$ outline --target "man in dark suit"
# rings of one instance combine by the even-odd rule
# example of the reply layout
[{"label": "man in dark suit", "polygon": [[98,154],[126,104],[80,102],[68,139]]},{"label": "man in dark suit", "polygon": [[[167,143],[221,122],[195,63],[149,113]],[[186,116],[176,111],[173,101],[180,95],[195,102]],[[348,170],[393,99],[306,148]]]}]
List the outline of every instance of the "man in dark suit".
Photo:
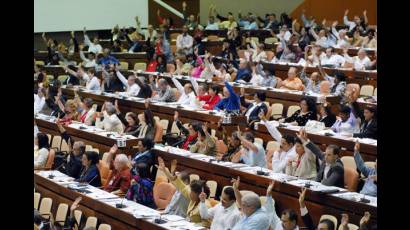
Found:
[{"label": "man in dark suit", "polygon": [[377,119],[376,114],[377,108],[372,107],[368,107],[366,108],[365,108],[363,113],[364,117],[364,121],[360,128],[360,132],[358,133],[354,133],[352,137],[367,138],[377,139]]},{"label": "man in dark suit", "polygon": [[251,103],[247,103],[243,95],[241,98],[241,105],[247,108],[243,113],[246,117],[250,126],[253,127],[254,122],[259,121],[260,121],[259,114],[262,112],[266,115],[268,108],[266,104],[264,102],[266,98],[266,94],[263,92],[257,92],[254,94],[254,98],[255,102]]},{"label": "man in dark suit", "polygon": [[302,141],[304,146],[312,152],[321,162],[321,163],[316,179],[317,182],[321,182],[324,185],[331,186],[335,186],[339,187],[344,188],[344,167],[342,162],[339,157],[340,152],[340,148],[335,145],[328,145],[324,154],[319,147],[307,139],[307,135],[305,131],[301,130],[298,136]]}]

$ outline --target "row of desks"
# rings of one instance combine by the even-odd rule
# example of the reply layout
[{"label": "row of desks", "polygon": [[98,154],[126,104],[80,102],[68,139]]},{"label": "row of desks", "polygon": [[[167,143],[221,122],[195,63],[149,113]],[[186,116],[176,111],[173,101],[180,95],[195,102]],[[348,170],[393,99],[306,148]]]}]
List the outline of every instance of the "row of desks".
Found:
[{"label": "row of desks", "polygon": [[[249,173],[232,168],[212,163],[202,160],[179,155],[166,150],[154,149],[155,155],[162,157],[168,167],[173,159],[176,159],[178,163],[177,170],[179,171],[186,170],[190,173],[198,174],[202,180],[215,180],[218,184],[217,194],[219,194],[224,186],[230,186],[232,178],[240,177],[240,190],[248,190],[253,191],[262,196],[266,196],[266,190],[272,178]],[[377,219],[377,207],[362,203],[325,194],[318,192],[308,191],[306,195],[306,204],[314,223],[318,223],[321,215],[326,214],[335,215],[339,220],[341,213],[348,213],[350,222],[358,225],[360,219],[363,215],[365,211],[370,211],[373,224]],[[275,199],[277,214],[285,209],[290,208],[295,210],[299,213],[298,191],[300,193],[301,188],[291,184],[286,183],[276,180],[273,193],[273,198]],[[298,223],[302,223],[300,216]]]},{"label": "row of desks", "polygon": [[[221,116],[216,114],[211,114],[206,111],[198,111],[161,105],[150,104],[149,108],[154,114],[162,119],[170,120],[168,129],[173,121],[174,112],[178,110],[182,122],[185,123],[194,121],[209,122],[211,123],[211,128],[216,128],[216,124],[221,118]],[[145,109],[145,104],[143,100],[136,101],[118,97],[118,98],[114,98],[111,96],[94,94],[96,93],[78,91],[80,97],[88,97],[93,99],[95,103],[101,105],[106,101],[113,101],[117,99],[119,107],[123,113],[129,112],[142,113]],[[344,140],[329,136],[311,134],[309,136],[316,144],[336,144],[346,150],[341,154],[353,156],[353,152],[354,142],[351,140]],[[373,145],[362,144],[361,146],[363,157],[366,161],[374,161],[377,157],[377,146]],[[259,125],[258,130],[254,131],[255,135],[262,138],[265,143],[273,139],[269,134],[264,126]],[[64,95],[66,95],[70,98],[74,97],[74,90],[66,88],[62,90]],[[295,135],[295,131],[285,128],[279,128],[279,132]],[[234,122],[244,129],[247,127],[243,120],[243,119]]]}]

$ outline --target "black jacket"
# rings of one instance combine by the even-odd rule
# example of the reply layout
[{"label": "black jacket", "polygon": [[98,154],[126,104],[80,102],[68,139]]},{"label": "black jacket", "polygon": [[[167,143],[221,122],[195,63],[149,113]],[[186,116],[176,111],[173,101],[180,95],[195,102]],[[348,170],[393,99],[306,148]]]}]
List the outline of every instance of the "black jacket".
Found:
[{"label": "black jacket", "polygon": [[322,161],[322,163],[320,166],[316,179],[317,182],[321,182],[323,185],[332,186],[336,186],[342,188],[344,188],[344,167],[342,161],[339,159],[336,160],[335,164],[331,166],[327,174],[327,178],[325,180],[324,177],[324,171],[326,166],[326,162],[324,160],[324,155],[318,146],[317,146],[311,142],[309,142],[306,146],[316,157]]},{"label": "black jacket", "polygon": [[323,122],[325,125],[325,127],[333,127],[331,126],[335,123],[336,119],[336,116],[332,114],[333,115],[329,115],[324,118],[320,119],[320,122]]},{"label": "black jacket", "polygon": [[353,137],[366,138],[378,139],[377,138],[377,121],[376,119],[372,119],[372,120],[368,122],[366,121],[361,125],[360,129],[360,133],[357,133],[353,134]]}]

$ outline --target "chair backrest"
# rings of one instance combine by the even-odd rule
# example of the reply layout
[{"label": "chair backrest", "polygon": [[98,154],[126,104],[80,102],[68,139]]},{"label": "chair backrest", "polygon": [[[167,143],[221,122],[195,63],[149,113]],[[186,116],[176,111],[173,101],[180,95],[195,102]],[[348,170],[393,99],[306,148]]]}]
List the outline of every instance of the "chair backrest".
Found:
[{"label": "chair backrest", "polygon": [[180,131],[177,126],[175,121],[174,123],[173,121],[171,128],[171,133],[180,133]]},{"label": "chair backrest", "polygon": [[[51,211],[53,200],[51,198],[47,197],[46,197],[42,199],[40,205],[39,209],[39,213],[42,215],[45,214],[49,214]],[[47,215],[42,216],[45,217],[47,219],[50,217]]]},{"label": "chair backrest", "polygon": [[190,182],[194,181],[195,180],[200,180],[200,179],[199,175],[195,174],[190,174]]},{"label": "chair backrest", "polygon": [[321,216],[319,221],[323,220],[324,219],[328,219],[334,223],[334,230],[336,230],[338,221],[336,217],[332,215],[329,215],[325,214]]},{"label": "chair backrest", "polygon": [[64,151],[69,152],[69,148],[67,142],[63,139],[62,138],[60,151]]},{"label": "chair backrest", "polygon": [[57,79],[62,83],[60,84],[64,84],[67,79],[69,76],[67,75],[59,75]]},{"label": "chair backrest", "polygon": [[271,114],[272,118],[276,119],[277,118],[281,118],[283,114],[283,108],[284,108],[283,104],[279,103],[273,103],[271,106]]},{"label": "chair backrest", "polygon": [[373,95],[376,96],[377,96],[377,86],[374,90],[374,91]]},{"label": "chair backrest", "polygon": [[157,122],[156,123],[156,128],[154,137],[154,141],[155,143],[159,143],[162,142],[162,138],[164,130],[164,129],[159,121]]},{"label": "chair backrest", "polygon": [[353,95],[353,99],[355,99],[355,100],[359,97],[360,93],[360,85],[356,83],[350,83],[346,85],[345,93],[348,93],[348,95],[350,91],[352,94],[354,89],[355,91],[355,93]]},{"label": "chair backrest", "polygon": [[93,147],[90,145],[86,145],[85,151],[92,151]]},{"label": "chair backrest", "polygon": [[289,117],[293,115],[293,113],[294,113],[301,108],[299,107],[301,106],[296,105],[292,105],[288,107],[287,113],[287,117]]},{"label": "chair backrest", "polygon": [[[348,229],[351,230],[357,230],[360,228],[358,226],[354,224],[348,223]],[[338,228],[338,230],[343,230],[343,226],[341,224]]]},{"label": "chair backrest", "polygon": [[274,43],[278,42],[278,39],[274,37],[267,37],[266,39],[265,37],[264,43],[267,44],[274,44]]},{"label": "chair backrest", "polygon": [[344,156],[340,158],[343,163],[344,167],[345,168],[349,168],[355,170],[356,170],[357,167],[355,162],[354,157],[350,156]]},{"label": "chair backrest", "polygon": [[51,169],[53,167],[54,163],[55,155],[55,151],[54,149],[50,149],[49,152],[47,160],[45,167],[47,169]]},{"label": "chair backrest", "polygon": [[218,41],[219,39],[220,38],[216,35],[209,35],[207,38],[208,41]]},{"label": "chair backrest", "polygon": [[211,136],[215,138],[216,138],[216,130],[215,129],[211,129]]},{"label": "chair backrest", "polygon": [[352,192],[356,192],[359,180],[359,176],[358,172],[354,169],[344,167],[344,178],[345,188]]},{"label": "chair backrest", "polygon": [[41,60],[36,60],[35,63],[35,65],[40,65],[44,66],[45,64],[45,62]]},{"label": "chair backrest", "polygon": [[217,188],[217,182],[213,180],[208,180],[206,183],[207,187],[208,186],[210,190],[210,197],[213,197],[211,198],[215,197],[216,192]]},{"label": "chair backrest", "polygon": [[271,150],[275,151],[279,149],[280,147],[280,143],[277,141],[270,141],[267,143],[266,150]]},{"label": "chair backrest", "polygon": [[62,140],[61,136],[53,136],[52,141],[51,147],[54,148],[58,148],[60,150]]},{"label": "chair backrest", "polygon": [[260,196],[261,205],[264,206],[265,202],[266,204],[267,197],[265,196]]},{"label": "chair backrest", "polygon": [[100,224],[98,228],[98,230],[111,230],[111,226],[107,224]]},{"label": "chair backrest", "polygon": [[62,203],[60,203],[57,210],[55,217],[55,221],[62,225],[64,225],[67,216],[68,210],[68,204]]},{"label": "chair backrest", "polygon": [[119,69],[122,70],[128,70],[129,66],[129,63],[127,62],[120,62],[120,64]]},{"label": "chair backrest", "polygon": [[261,138],[255,137],[254,139],[256,143],[258,143],[262,145],[263,147],[263,139]]},{"label": "chair backrest", "polygon": [[158,122],[160,121],[160,120],[159,116],[154,116],[154,120]]},{"label": "chair backrest", "polygon": [[147,66],[148,65],[144,62],[138,62],[134,64],[134,71],[139,70],[145,71]]},{"label": "chair backrest", "polygon": [[257,45],[259,42],[259,37],[251,37],[251,40],[254,40]]},{"label": "chair backrest", "polygon": [[98,148],[93,148],[92,151],[94,151],[99,154],[99,152],[100,152]]},{"label": "chair backrest", "polygon": [[158,209],[165,209],[171,200],[174,193],[175,193],[176,189],[171,183],[162,182],[155,186],[154,185],[153,191],[154,201]]},{"label": "chair backrest", "polygon": [[168,127],[169,123],[169,120],[163,119],[159,121],[163,129],[163,134],[165,135],[167,132]]},{"label": "chair backrest", "polygon": [[216,152],[219,154],[225,154],[228,150],[228,149],[227,145],[222,141],[224,140],[217,140],[215,146],[216,144]]},{"label": "chair backrest", "polygon": [[86,222],[84,228],[91,227],[92,227],[96,228],[97,226],[98,219],[96,217],[92,216],[91,216],[89,217],[88,217]]},{"label": "chair backrest", "polygon": [[370,85],[362,85],[360,91],[360,95],[363,96],[373,96],[374,90],[374,86]]},{"label": "chair backrest", "polygon": [[47,78],[50,83],[53,79],[54,81],[54,75],[47,75]]},{"label": "chair backrest", "polygon": [[35,191],[34,196],[34,209],[37,210],[38,210],[40,201],[41,195],[40,193],[36,193]]},{"label": "chair backrest", "polygon": [[274,52],[272,51],[266,51],[267,60],[270,61],[274,58]]},{"label": "chair backrest", "polygon": [[209,200],[211,207],[213,207],[217,205],[218,203],[219,205],[219,201],[213,198],[209,199]]},{"label": "chair backrest", "polygon": [[76,221],[77,221],[79,227],[81,225],[82,215],[82,211],[80,210],[74,210],[74,216]]},{"label": "chair backrest", "polygon": [[51,146],[52,136],[50,134],[46,134],[48,137],[50,147]]},{"label": "chair backrest", "polygon": [[170,35],[170,39],[173,40],[175,39],[175,41],[180,34],[181,33],[179,33],[171,33]]}]

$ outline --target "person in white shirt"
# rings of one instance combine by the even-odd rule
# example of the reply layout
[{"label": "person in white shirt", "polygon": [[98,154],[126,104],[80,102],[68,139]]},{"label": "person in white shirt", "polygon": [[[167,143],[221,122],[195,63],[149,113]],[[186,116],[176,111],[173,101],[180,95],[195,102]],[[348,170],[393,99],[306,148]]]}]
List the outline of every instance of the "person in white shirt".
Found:
[{"label": "person in white shirt", "polygon": [[[185,218],[186,216],[188,206],[189,202],[187,198],[183,196],[181,192],[178,190],[176,190],[169,203],[165,209],[162,214],[177,215],[178,215]],[[189,174],[185,171],[181,171],[183,172],[175,173],[186,185],[190,185],[190,178]],[[174,174],[173,170],[176,170],[171,167],[171,174]]]},{"label": "person in white shirt", "polygon": [[95,53],[92,52],[88,53],[88,58],[85,57],[83,49],[84,47],[83,45],[79,45],[79,49],[80,57],[83,62],[82,63],[84,67],[89,68],[95,67],[97,66],[95,57]]},{"label": "person in white shirt", "polygon": [[101,90],[101,84],[102,72],[99,79],[96,75],[95,77],[95,70],[93,68],[89,68],[87,72],[88,72],[89,81],[86,82],[86,87],[88,90],[99,91]]},{"label": "person in white shirt", "polygon": [[260,114],[261,124],[266,126],[267,129],[270,134],[276,141],[280,141],[280,149],[274,152],[272,158],[272,168],[271,170],[275,173],[285,173],[286,165],[290,159],[292,159],[296,157],[295,147],[294,146],[295,138],[292,136],[286,135],[282,136],[281,134],[274,125],[270,122],[268,122],[264,114]]},{"label": "person in white shirt", "polygon": [[330,47],[326,49],[325,53],[321,53],[320,57],[321,65],[331,65],[335,67],[339,67],[343,65],[345,61],[344,57],[336,53],[335,54],[334,48]]},{"label": "person in white shirt", "polygon": [[149,40],[151,42],[149,43],[154,43],[156,39],[158,36],[156,29],[155,31],[152,25],[148,25],[147,28],[147,29],[144,33],[145,41]]},{"label": "person in white shirt", "polygon": [[290,33],[288,27],[287,29],[287,25],[283,25],[283,26],[280,30],[279,34],[277,34],[277,37],[281,40],[286,40],[284,41],[288,42],[292,34]]},{"label": "person in white shirt", "polygon": [[206,30],[219,30],[219,23],[217,22],[215,22],[215,17],[213,16],[209,16],[209,20],[207,25],[205,29]]},{"label": "person in white shirt", "polygon": [[46,92],[45,88],[39,88],[37,94],[34,94],[34,114],[36,114],[40,112],[44,107],[45,103],[45,96]]},{"label": "person in white shirt", "polygon": [[354,64],[353,65],[353,69],[358,70],[364,70],[371,65],[371,61],[367,55],[366,51],[363,49],[359,49],[358,54],[357,56],[353,57],[353,58],[349,56],[347,52],[348,52],[347,49],[344,49],[344,57],[346,61],[346,62]]},{"label": "person in white shirt", "polygon": [[193,37],[188,34],[188,27],[185,25],[184,24],[182,31],[184,33],[180,34],[177,38],[176,45],[177,50],[175,52],[182,56],[185,56],[193,53]]},{"label": "person in white shirt", "polygon": [[42,168],[46,166],[47,161],[49,153],[49,140],[48,136],[44,133],[37,133],[37,134],[34,139],[34,144],[35,148],[34,153],[34,168]]},{"label": "person in white shirt", "polygon": [[[108,102],[105,102],[101,110],[102,111],[96,121],[96,127],[103,129],[106,131],[119,133],[119,134],[123,133],[124,129],[124,128],[121,121],[117,116],[115,107],[112,103]],[[104,120],[102,122],[101,119],[103,116]]]},{"label": "person in white shirt", "polygon": [[213,207],[208,209],[205,204],[206,199],[206,195],[203,191],[199,196],[200,200],[199,209],[200,215],[202,219],[209,219],[213,221],[211,225],[210,230],[219,230],[232,229],[239,220],[241,218],[241,214],[236,204],[236,199],[235,195],[234,190],[230,185],[224,188],[221,194],[220,203]]},{"label": "person in white shirt", "polygon": [[214,57],[211,61],[210,59],[210,55],[211,54],[207,53],[204,58],[204,64],[205,68],[201,73],[200,78],[208,80],[212,80],[214,76],[221,80],[225,80],[229,81],[231,77],[229,73],[226,73],[226,72],[221,62],[221,61]]},{"label": "person in white shirt", "polygon": [[338,48],[346,47],[350,46],[350,43],[347,36],[346,35],[346,30],[344,29],[342,29],[338,31],[337,32],[336,27],[338,23],[336,20],[332,25],[332,31],[333,35],[337,38],[337,42],[335,46],[333,47]]},{"label": "person in white shirt", "polygon": [[328,38],[326,36],[326,31],[323,29],[320,30],[318,35],[313,28],[310,28],[309,32],[314,38],[316,40],[315,45],[317,45],[324,48],[330,47],[329,46]]},{"label": "person in white shirt", "polygon": [[253,85],[256,86],[262,86],[265,81],[265,79],[262,75],[257,73],[256,70],[256,66],[254,65],[250,68],[252,68],[252,76],[249,82]]},{"label": "person in white shirt", "polygon": [[88,52],[93,52],[91,53],[97,54],[102,53],[103,50],[101,44],[100,46],[98,37],[94,37],[92,43],[91,41],[86,33],[86,29],[85,26],[83,31],[84,35],[84,44],[89,47],[88,50]]},{"label": "person in white shirt", "polygon": [[255,142],[255,138],[253,134],[250,132],[245,132],[243,136],[241,134],[239,130],[238,131],[238,137],[241,141],[243,148],[239,151],[241,152],[240,157],[239,159],[232,159],[233,163],[237,163],[241,160],[246,164],[250,166],[257,166],[261,167],[266,168],[266,162],[265,151],[263,147],[260,143]]},{"label": "person in white shirt", "polygon": [[90,77],[88,75],[80,65],[77,70],[78,71],[75,71],[71,69],[67,66],[63,66],[64,70],[65,68],[66,73],[68,73],[73,76],[79,79],[80,79],[80,83],[82,80],[82,84],[80,85],[85,85],[86,83],[90,81]]},{"label": "person in white shirt", "polygon": [[275,206],[275,202],[272,197],[272,191],[275,184],[273,180],[268,187],[266,197],[267,197],[265,206],[266,212],[269,216],[270,223],[270,227],[275,230],[299,230],[299,227],[297,225],[297,221],[298,217],[297,213],[293,210],[291,209],[287,209],[283,211],[282,210],[281,218],[279,218],[276,212]]},{"label": "person in white shirt", "polygon": [[126,89],[126,91],[129,95],[134,96],[138,95],[139,92],[141,88],[135,83],[136,81],[136,76],[134,75],[129,75],[127,80],[118,69],[116,69],[116,73],[118,78],[122,83]]},{"label": "person in white shirt", "polygon": [[191,84],[190,83],[186,83],[183,87],[181,84],[178,80],[171,76],[171,79],[178,90],[180,94],[180,98],[176,101],[183,106],[187,106],[193,108],[197,107],[196,106],[195,99],[196,97]]},{"label": "person in white shirt", "polygon": [[258,44],[257,45],[255,41],[251,39],[251,44],[252,48],[250,47],[248,47],[249,56],[247,57],[247,61],[260,62],[262,61],[265,62],[267,61],[267,56],[265,51],[264,50],[264,44],[262,43]]},{"label": "person in white shirt", "polygon": [[353,31],[357,26],[361,32],[365,30],[366,28],[364,27],[368,24],[367,11],[363,11],[363,22],[362,20],[359,16],[355,15],[354,17],[354,21],[349,21],[347,16],[349,12],[348,8],[347,10],[346,8],[343,19],[345,25],[349,26],[349,32]]}]

